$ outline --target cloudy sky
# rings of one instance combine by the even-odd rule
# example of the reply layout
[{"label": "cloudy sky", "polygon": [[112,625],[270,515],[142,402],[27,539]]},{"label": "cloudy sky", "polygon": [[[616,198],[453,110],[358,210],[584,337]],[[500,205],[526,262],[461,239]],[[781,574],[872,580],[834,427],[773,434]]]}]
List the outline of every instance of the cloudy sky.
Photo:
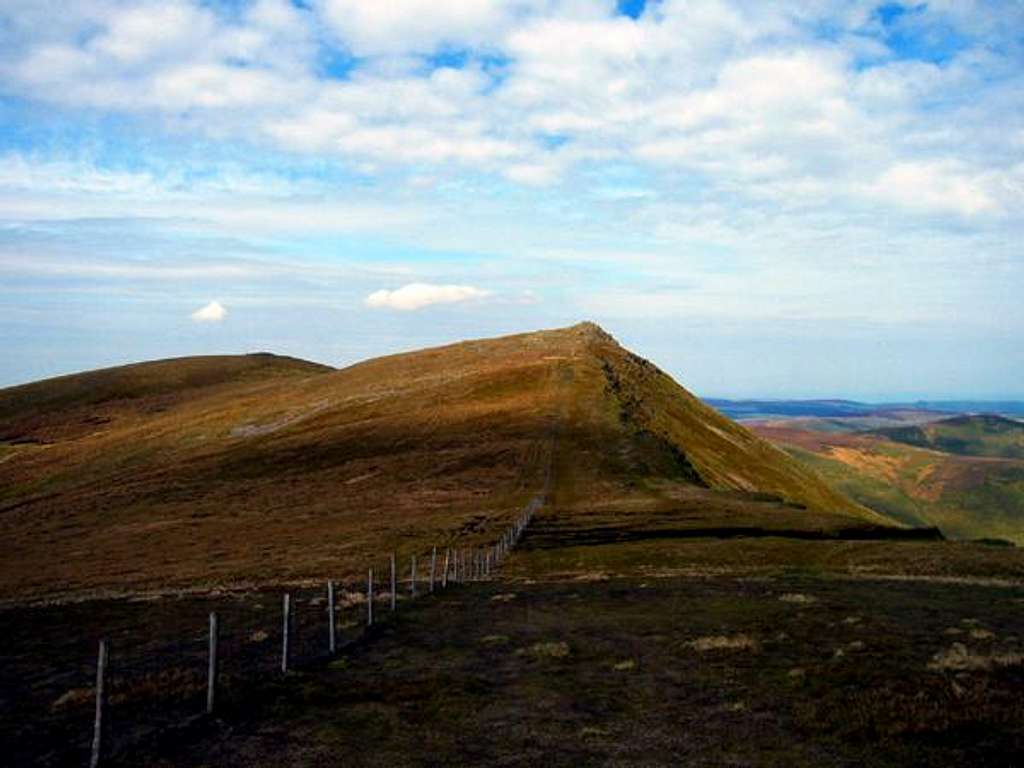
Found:
[{"label": "cloudy sky", "polygon": [[270,350],[336,364],[446,341],[594,320],[700,394],[729,396],[1022,397],[1024,389],[1024,3],[951,0],[912,3],[653,0],[253,0],[0,0],[0,386],[86,368],[186,354]]}]

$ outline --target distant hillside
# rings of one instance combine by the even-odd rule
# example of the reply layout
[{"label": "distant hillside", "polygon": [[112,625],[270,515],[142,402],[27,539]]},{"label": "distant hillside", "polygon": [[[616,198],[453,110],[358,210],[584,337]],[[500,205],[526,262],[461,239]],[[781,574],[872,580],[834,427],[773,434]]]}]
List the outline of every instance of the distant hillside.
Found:
[{"label": "distant hillside", "polygon": [[846,400],[733,400],[718,398],[705,398],[705,402],[732,418],[739,419],[761,418],[774,416],[795,417],[837,417],[860,416],[871,414],[877,410],[877,406]]},{"label": "distant hillside", "polygon": [[988,413],[1009,416],[1024,417],[1024,401],[1016,400],[1006,400],[1002,401],[990,400],[945,400],[941,401],[917,401],[910,405],[922,409],[940,411],[951,413],[960,413],[981,414]]},{"label": "distant hillside", "polygon": [[940,418],[945,415],[969,413],[988,413],[1016,417],[1024,417],[1024,401],[929,401],[868,403],[839,399],[790,400],[784,399],[754,399],[734,400],[719,398],[704,398],[706,402],[732,418],[744,420],[778,418],[856,418],[890,420],[901,420],[908,415],[915,414],[919,417]]},{"label": "distant hillside", "polygon": [[855,434],[806,428],[801,420],[758,424],[752,427],[759,435],[776,443],[819,473],[835,487],[859,502],[908,525],[936,525],[949,537],[960,539],[1006,539],[1024,547],[1024,460],[952,454],[895,441],[876,433]]},{"label": "distant hillside", "polygon": [[238,375],[180,373],[197,362],[165,361],[112,373],[89,374],[100,388],[69,377],[0,392],[0,436],[0,530],[8,555],[0,561],[0,594],[19,595],[301,579],[358,567],[387,548],[487,540],[525,501],[549,484],[554,505],[582,522],[597,508],[622,520],[657,520],[657,525],[696,530],[725,528],[822,534],[887,524],[886,520],[829,488],[814,472],[707,406],[652,364],[630,353],[591,323],[575,327],[459,344],[370,360],[339,371],[265,356],[230,362]]},{"label": "distant hillside", "polygon": [[923,448],[928,448],[958,455],[1024,459],[1024,423],[996,415],[964,415],[917,426],[893,427],[876,430],[875,434],[886,439]]}]

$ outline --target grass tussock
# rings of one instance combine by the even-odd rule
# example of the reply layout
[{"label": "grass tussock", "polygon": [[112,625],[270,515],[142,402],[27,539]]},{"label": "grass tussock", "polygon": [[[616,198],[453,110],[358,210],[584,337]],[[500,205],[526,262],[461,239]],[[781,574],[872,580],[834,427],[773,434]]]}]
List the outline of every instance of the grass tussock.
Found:
[{"label": "grass tussock", "polygon": [[688,646],[701,653],[713,651],[727,650],[734,651],[744,650],[758,653],[761,644],[754,638],[746,634],[738,634],[730,636],[721,635],[701,637],[687,643]]},{"label": "grass tussock", "polygon": [[980,652],[972,650],[962,643],[955,642],[947,649],[936,652],[926,667],[931,671],[977,671],[990,670],[997,667],[1018,667],[1024,665],[1024,655],[1018,652],[995,651],[985,652]]},{"label": "grass tussock", "polygon": [[77,708],[89,705],[94,703],[95,695],[95,689],[90,687],[71,688],[55,700],[50,707],[51,711],[58,712],[64,710]]},{"label": "grass tussock", "polygon": [[567,658],[572,654],[568,643],[561,641],[549,641],[547,642],[539,642],[517,652],[521,655],[527,655],[539,659],[562,659]]},{"label": "grass tussock", "polygon": [[816,603],[818,599],[811,595],[800,593],[787,593],[780,596],[779,600],[786,603],[805,605]]}]

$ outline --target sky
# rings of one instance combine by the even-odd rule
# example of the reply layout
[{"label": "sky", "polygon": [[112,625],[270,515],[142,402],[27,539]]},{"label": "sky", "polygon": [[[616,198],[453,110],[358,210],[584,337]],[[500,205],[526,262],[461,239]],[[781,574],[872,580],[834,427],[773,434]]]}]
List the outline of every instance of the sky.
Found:
[{"label": "sky", "polygon": [[957,0],[905,3],[736,0],[390,0],[0,0],[0,386],[119,363],[184,355],[273,351],[337,365],[424,346],[593,320],[699,395],[725,397],[1024,398],[1024,2]]}]

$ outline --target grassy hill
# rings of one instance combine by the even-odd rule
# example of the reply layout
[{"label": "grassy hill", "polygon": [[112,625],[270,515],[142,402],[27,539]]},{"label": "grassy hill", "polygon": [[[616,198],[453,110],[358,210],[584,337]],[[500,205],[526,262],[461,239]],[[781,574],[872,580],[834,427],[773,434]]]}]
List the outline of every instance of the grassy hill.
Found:
[{"label": "grassy hill", "polygon": [[327,366],[287,357],[263,353],[235,356],[199,356],[140,363],[69,375],[0,390],[0,442],[45,443],[82,436],[130,416],[142,416],[168,410],[185,401],[220,393],[227,388],[326,372],[332,370]]},{"label": "grassy hill", "polygon": [[922,425],[889,428],[877,430],[876,434],[888,440],[958,455],[1019,459],[1024,459],[1024,423],[997,415],[983,414],[958,416]]},{"label": "grassy hill", "polygon": [[[0,681],[0,749],[18,765],[82,765],[90,754],[96,639],[111,641],[104,763],[116,766],[445,765],[1009,765],[1024,745],[1023,647],[1024,550],[948,541],[901,541],[914,531],[879,527],[877,515],[829,488],[812,469],[704,405],[652,364],[630,353],[594,325],[565,328],[378,358],[336,372],[315,367],[162,393],[134,396],[88,402],[71,397],[39,413],[48,431],[9,441],[0,471],[0,531],[7,547],[0,565],[0,619],[6,629]],[[513,514],[543,489],[549,494],[509,559],[487,579],[436,591],[399,589],[394,612],[378,590],[378,620],[365,627],[364,570],[394,548],[403,562],[433,545],[489,543]],[[924,480],[940,453],[865,436],[794,431],[787,447],[845,483],[835,468],[868,464],[879,489]],[[217,611],[221,646],[216,712],[204,718],[208,612]],[[339,652],[328,657],[324,585],[330,577],[339,589]],[[281,593],[288,591],[293,612],[289,672],[281,674]],[[69,428],[99,408],[109,417],[84,431]],[[142,592],[145,599],[58,600]],[[1009,465],[1011,460],[947,456],[952,461]],[[902,467],[900,450],[921,462]]]},{"label": "grassy hill", "polygon": [[[986,456],[956,455],[889,439],[879,433],[847,434],[806,429],[801,425],[776,423],[753,426],[759,435],[784,447],[794,456],[819,473],[835,487],[861,503],[904,523],[912,525],[936,525],[948,536],[960,539],[998,538],[1024,545],[1024,461]],[[885,430],[885,436],[897,431],[903,435],[932,425]]]},{"label": "grassy hill", "polygon": [[627,351],[592,323],[569,328],[465,343],[371,360],[336,372],[302,361],[264,356],[166,361],[57,379],[0,392],[0,528],[9,552],[0,564],[0,589],[6,598],[51,594],[278,582],[319,577],[327,567],[359,569],[368,557],[393,548],[413,550],[457,539],[466,545],[492,538],[497,529],[553,476],[554,504],[577,514],[614,515],[618,526],[700,530],[726,527],[831,533],[876,525],[884,519],[831,489],[812,471],[697,400],[653,365]]}]

